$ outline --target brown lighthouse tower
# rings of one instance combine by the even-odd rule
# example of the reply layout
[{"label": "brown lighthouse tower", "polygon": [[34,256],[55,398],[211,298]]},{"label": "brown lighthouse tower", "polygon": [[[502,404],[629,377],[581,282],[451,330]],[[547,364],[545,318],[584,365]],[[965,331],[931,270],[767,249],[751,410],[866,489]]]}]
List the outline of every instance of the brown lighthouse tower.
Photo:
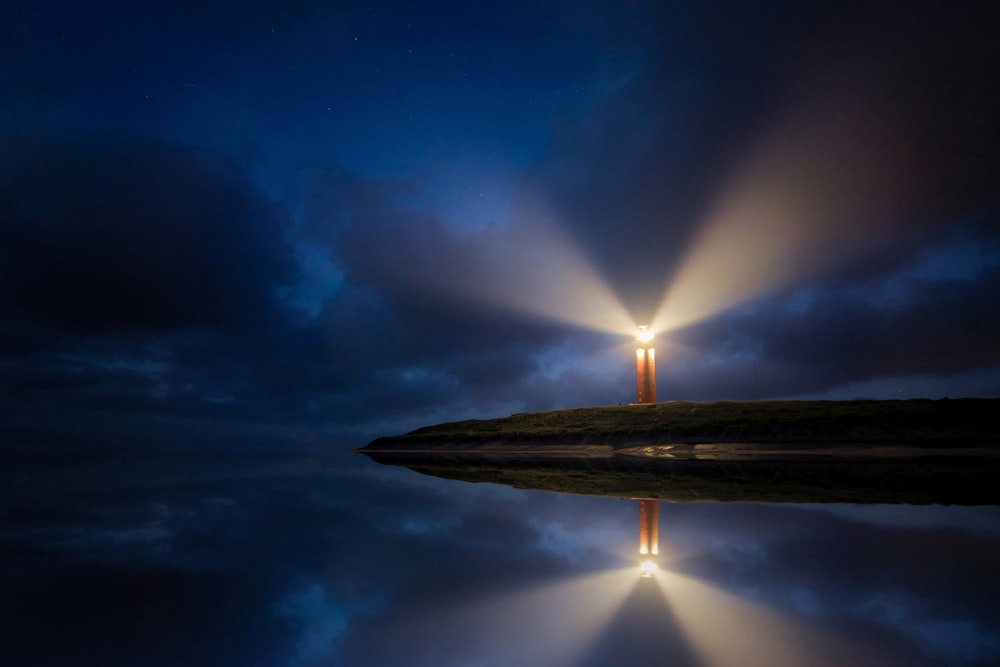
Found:
[{"label": "brown lighthouse tower", "polygon": [[653,346],[653,333],[648,326],[639,326],[637,334],[636,367],[636,402],[640,404],[647,404],[656,403],[655,360],[655,352]]}]

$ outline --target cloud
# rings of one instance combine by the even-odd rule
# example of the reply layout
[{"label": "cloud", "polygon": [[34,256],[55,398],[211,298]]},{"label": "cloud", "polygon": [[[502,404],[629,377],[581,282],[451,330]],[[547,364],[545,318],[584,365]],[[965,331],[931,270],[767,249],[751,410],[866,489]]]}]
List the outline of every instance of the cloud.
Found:
[{"label": "cloud", "polygon": [[259,408],[261,392],[282,384],[285,365],[301,369],[311,348],[308,331],[297,325],[296,312],[280,301],[281,292],[295,287],[300,275],[285,213],[267,199],[238,166],[216,154],[129,135],[67,135],[43,139],[8,135],[0,171],[0,297],[5,302],[0,339],[2,390],[19,407],[7,425],[15,439],[59,438],[69,432],[112,439],[135,437],[136,416],[154,417],[145,427],[147,438],[170,440],[171,434],[155,416],[171,415],[190,420],[208,417],[234,418]]},{"label": "cloud", "polygon": [[166,442],[189,439],[193,433],[230,439],[246,437],[249,424],[274,427],[302,424],[351,429],[426,413],[455,415],[500,403],[524,405],[520,386],[538,370],[537,352],[560,342],[560,328],[511,315],[491,304],[416,286],[431,283],[484,282],[473,261],[502,262],[490,254],[492,237],[462,239],[432,214],[421,214],[398,202],[402,195],[374,180],[345,175],[322,183],[332,209],[352,223],[314,241],[328,246],[345,281],[329,288],[315,313],[299,309],[297,293],[310,287],[301,280],[294,244],[301,240],[286,214],[261,194],[240,169],[214,155],[136,137],[96,136],[33,141],[11,137],[0,192],[8,216],[3,219],[0,290],[9,304],[2,337],[4,390],[20,407],[6,427],[14,439],[57,439],[68,430],[124,442],[134,436]]},{"label": "cloud", "polygon": [[137,138],[108,136],[41,142],[9,137],[4,143],[4,161],[0,168],[0,198],[4,211],[0,283],[8,317],[72,333],[140,332],[156,334],[169,331],[240,326],[271,315],[269,291],[292,280],[296,269],[284,232],[281,214],[263,198],[238,170],[215,156]]},{"label": "cloud", "polygon": [[[971,255],[963,263],[935,276],[917,263],[905,264],[900,272],[888,270],[877,276],[853,277],[814,283],[777,294],[729,314],[676,333],[676,341],[695,350],[682,350],[677,361],[682,364],[705,364],[701,369],[712,377],[702,379],[703,392],[710,392],[713,383],[726,384],[744,398],[760,391],[753,387],[753,372],[758,372],[767,396],[784,396],[820,391],[843,385],[894,377],[902,385],[906,376],[926,375],[941,378],[1000,367],[1000,350],[996,343],[996,332],[1000,330],[1000,311],[989,297],[998,287],[1000,264],[993,258],[970,263]],[[942,256],[932,242],[922,248],[928,257]],[[715,369],[704,362],[705,355],[719,355]],[[989,239],[978,238],[981,248],[997,248]],[[666,369],[667,378],[686,371]]]}]

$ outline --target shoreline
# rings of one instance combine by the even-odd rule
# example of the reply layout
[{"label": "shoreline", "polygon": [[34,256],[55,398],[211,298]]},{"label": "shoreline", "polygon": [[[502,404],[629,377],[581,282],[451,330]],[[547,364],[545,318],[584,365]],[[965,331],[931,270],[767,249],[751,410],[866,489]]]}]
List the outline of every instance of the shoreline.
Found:
[{"label": "shoreline", "polygon": [[518,488],[577,494],[674,501],[1000,505],[1000,399],[916,400],[898,401],[785,401],[697,403],[685,402],[589,408],[518,414],[491,420],[469,420],[421,428],[404,435],[381,438],[356,451],[379,463],[405,467],[420,473],[455,480],[496,483]]}]

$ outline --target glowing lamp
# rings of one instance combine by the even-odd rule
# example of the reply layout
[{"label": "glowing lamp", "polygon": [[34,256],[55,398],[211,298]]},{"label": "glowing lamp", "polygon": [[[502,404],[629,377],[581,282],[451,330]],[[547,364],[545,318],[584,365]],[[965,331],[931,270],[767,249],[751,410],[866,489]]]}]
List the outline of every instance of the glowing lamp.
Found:
[{"label": "glowing lamp", "polygon": [[636,337],[637,342],[636,359],[636,404],[656,403],[655,370],[655,351],[653,347],[653,333],[647,325],[638,326]]},{"label": "glowing lamp", "polygon": [[636,336],[637,342],[641,345],[651,343],[654,336],[648,325],[642,325],[638,327]]},{"label": "glowing lamp", "polygon": [[645,560],[640,563],[640,567],[641,577],[646,578],[652,577],[654,573],[658,570],[658,566],[656,562],[651,560]]}]

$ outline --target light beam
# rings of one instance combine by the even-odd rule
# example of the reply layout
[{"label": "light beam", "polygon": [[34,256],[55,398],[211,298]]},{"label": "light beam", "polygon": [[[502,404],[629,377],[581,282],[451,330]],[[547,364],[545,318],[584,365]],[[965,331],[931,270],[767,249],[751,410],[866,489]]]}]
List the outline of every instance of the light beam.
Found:
[{"label": "light beam", "polygon": [[765,134],[750,158],[737,169],[728,186],[700,226],[700,231],[666,289],[651,329],[662,332],[690,325],[805,278],[814,277],[845,261],[890,244],[900,223],[907,172],[904,148],[897,132],[871,109],[859,107],[851,91],[831,91],[818,93],[796,105]]},{"label": "light beam", "polygon": [[715,666],[736,665],[743,667],[800,667],[807,664],[816,667],[840,667],[847,665],[874,667],[883,663],[884,657],[870,647],[858,646],[808,620],[792,617],[692,578],[665,569],[657,572],[656,579],[664,596],[681,628],[690,648],[699,658],[699,664]]},{"label": "light beam", "polygon": [[553,667],[570,667],[578,664],[593,640],[616,614],[635,585],[636,580],[634,567],[590,574],[439,611],[421,618],[420,622],[434,628],[449,627],[475,641],[475,656],[503,656],[503,664],[549,665]]},{"label": "light beam", "polygon": [[460,258],[457,266],[442,266],[439,257],[429,254],[420,258],[426,268],[416,272],[414,286],[445,294],[595,331],[630,335],[635,329],[632,317],[610,287],[585,258],[575,242],[559,229],[552,216],[539,205],[522,201],[508,225],[476,230],[467,237],[448,240],[455,246],[448,253]]}]

